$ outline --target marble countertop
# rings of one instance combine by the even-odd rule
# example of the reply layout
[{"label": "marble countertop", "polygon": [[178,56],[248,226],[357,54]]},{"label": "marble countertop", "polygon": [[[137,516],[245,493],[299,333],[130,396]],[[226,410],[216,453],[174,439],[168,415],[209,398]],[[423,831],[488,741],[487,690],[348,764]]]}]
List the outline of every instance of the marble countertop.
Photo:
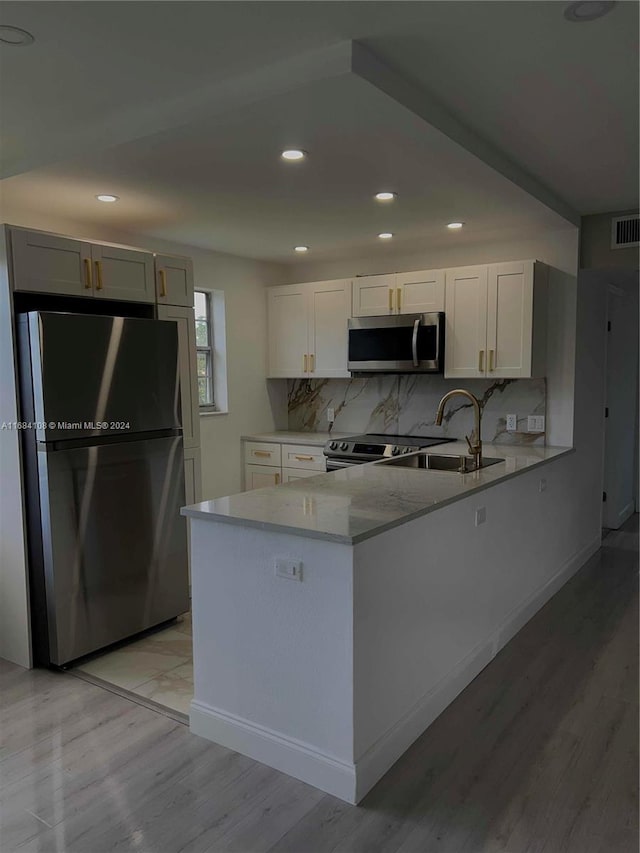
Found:
[{"label": "marble countertop", "polygon": [[[504,461],[465,475],[454,472],[413,469],[387,465],[383,462],[374,462],[302,479],[281,486],[264,488],[204,502],[183,508],[182,514],[189,517],[269,530],[352,545],[461,499],[472,493],[486,488],[573,451],[564,447],[498,445],[484,444],[485,457],[501,457]],[[466,443],[456,442],[430,449],[434,453],[461,454],[467,452]]]},{"label": "marble countertop", "polygon": [[259,433],[248,435],[242,435],[241,439],[246,441],[267,442],[275,442],[283,444],[295,444],[324,447],[325,443],[331,438],[344,438],[354,433],[331,432],[300,432],[284,430],[280,431]]}]

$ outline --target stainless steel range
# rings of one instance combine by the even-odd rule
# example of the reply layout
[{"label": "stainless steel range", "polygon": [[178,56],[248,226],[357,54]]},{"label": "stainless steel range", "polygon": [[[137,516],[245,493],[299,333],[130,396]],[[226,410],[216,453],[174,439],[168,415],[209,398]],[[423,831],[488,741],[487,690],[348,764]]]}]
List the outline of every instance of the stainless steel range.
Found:
[{"label": "stainless steel range", "polygon": [[325,443],[324,452],[326,459],[326,470],[330,471],[392,457],[418,450],[422,448],[434,446],[456,440],[451,438],[415,436],[406,436],[375,434],[364,434],[338,439],[331,439]]}]

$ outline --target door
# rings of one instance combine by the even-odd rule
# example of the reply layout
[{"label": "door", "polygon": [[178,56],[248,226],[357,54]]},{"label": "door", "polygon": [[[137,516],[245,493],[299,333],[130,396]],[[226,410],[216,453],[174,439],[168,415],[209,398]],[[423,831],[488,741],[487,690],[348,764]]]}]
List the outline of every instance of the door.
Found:
[{"label": "door", "polygon": [[13,261],[13,279],[14,289],[18,291],[30,291],[78,296],[93,296],[91,256],[91,245],[85,242],[38,232],[11,228],[11,245]]},{"label": "door", "polygon": [[44,573],[48,618],[50,662],[60,665],[178,615],[189,609],[186,520],[179,515],[185,499],[182,440],[177,437],[125,442],[38,453],[42,526],[44,538]]},{"label": "door", "polygon": [[274,467],[261,465],[245,464],[245,490],[249,490],[272,486],[276,486],[280,484],[282,480],[281,471],[280,467]]},{"label": "door", "polygon": [[516,262],[488,266],[487,305],[487,375],[498,378],[531,377],[532,362],[533,302],[534,270],[533,262]]},{"label": "door", "polygon": [[94,294],[100,298],[155,303],[154,265],[152,254],[128,249],[92,244],[91,249],[94,271]]},{"label": "door", "polygon": [[192,308],[194,304],[193,265],[191,259],[187,258],[158,255],[155,258],[156,284],[156,296],[158,305],[165,304]]},{"label": "door", "polygon": [[309,375],[308,326],[308,290],[304,284],[269,288],[267,294],[269,357],[268,376],[272,378],[304,377]]},{"label": "door", "polygon": [[350,378],[350,373],[347,366],[348,326],[351,301],[351,280],[314,283],[308,285],[309,307],[308,345],[309,349],[309,372],[311,376],[325,378]]},{"label": "door", "polygon": [[376,275],[359,277],[353,280],[353,308],[352,317],[380,316],[395,313],[397,309],[396,300],[396,274]]},{"label": "door", "polygon": [[396,307],[400,313],[418,313],[441,312],[445,310],[445,273],[442,269],[434,271],[420,271],[405,273],[397,273],[396,278]]},{"label": "door", "polygon": [[446,283],[445,294],[446,327],[445,344],[445,378],[463,378],[484,377],[486,373],[487,270],[485,266],[447,270],[445,276]]},{"label": "door", "polygon": [[28,335],[27,347],[21,342],[21,353],[30,354],[29,364],[23,367],[33,375],[35,417],[43,426],[35,430],[38,441],[58,441],[110,436],[125,437],[129,434],[180,428],[180,403],[178,373],[178,342],[175,324],[156,320],[49,312],[31,312],[20,317],[19,336]]},{"label": "door", "polygon": [[200,442],[199,404],[196,361],[196,351],[194,309],[190,307],[184,307],[169,305],[158,305],[158,319],[172,321],[176,324],[178,341],[178,366],[180,383],[181,413],[183,433],[184,448],[191,448],[199,446]]}]

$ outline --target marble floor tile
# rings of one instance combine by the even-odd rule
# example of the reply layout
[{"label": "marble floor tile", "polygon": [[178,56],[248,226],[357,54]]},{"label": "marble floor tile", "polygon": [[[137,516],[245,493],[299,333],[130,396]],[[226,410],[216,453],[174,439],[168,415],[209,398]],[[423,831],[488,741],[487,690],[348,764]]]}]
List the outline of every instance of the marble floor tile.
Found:
[{"label": "marble floor tile", "polygon": [[162,673],[144,683],[137,686],[134,692],[138,695],[150,699],[155,702],[173,709],[185,714],[189,714],[190,706],[194,693],[192,677],[182,677],[175,674],[175,670]]}]

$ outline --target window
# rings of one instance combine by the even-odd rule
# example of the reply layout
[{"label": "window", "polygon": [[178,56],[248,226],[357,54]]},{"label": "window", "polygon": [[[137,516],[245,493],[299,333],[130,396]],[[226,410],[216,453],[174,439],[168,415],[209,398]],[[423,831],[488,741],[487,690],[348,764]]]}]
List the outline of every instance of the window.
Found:
[{"label": "window", "polygon": [[196,342],[197,354],[197,372],[199,405],[201,409],[215,410],[213,372],[214,368],[213,361],[213,329],[211,305],[211,293],[204,291],[195,291],[194,297]]}]

